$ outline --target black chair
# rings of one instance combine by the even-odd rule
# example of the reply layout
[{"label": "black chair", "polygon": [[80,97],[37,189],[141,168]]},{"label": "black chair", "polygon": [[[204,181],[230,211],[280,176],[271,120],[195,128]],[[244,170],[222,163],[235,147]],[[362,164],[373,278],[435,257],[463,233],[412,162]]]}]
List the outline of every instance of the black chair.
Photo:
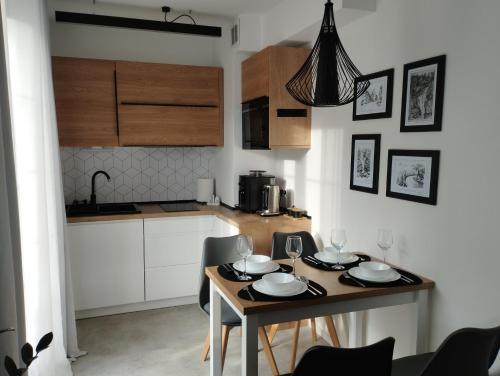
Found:
[{"label": "black chair", "polygon": [[[313,237],[309,232],[305,231],[291,233],[275,232],[273,235],[271,259],[275,260],[284,259],[288,259],[289,257],[286,252],[286,241],[289,236],[300,236],[302,240],[303,249],[301,257],[311,256],[318,252],[318,249]],[[296,358],[301,321],[296,321],[294,324],[294,336],[292,344],[292,355],[290,363],[290,373],[294,370]],[[333,345],[340,348],[340,345],[336,329],[333,320],[331,316],[325,316],[324,318]],[[316,323],[315,318],[310,319],[313,342],[317,342],[316,327]],[[273,340],[279,325],[275,324],[270,328],[269,339],[271,344]]]},{"label": "black chair", "polygon": [[[214,266],[238,261],[241,257],[236,250],[239,235],[228,237],[222,237],[218,238],[212,237],[205,238],[201,263],[200,272],[198,302],[200,307],[205,314],[210,315],[210,285],[209,280],[205,273],[205,267]],[[228,339],[230,330],[237,326],[241,326],[241,319],[226,302],[222,299],[221,316],[221,322],[223,326],[222,335],[222,365],[224,365]],[[273,354],[264,327],[259,327],[259,335],[263,348],[270,365],[273,375],[279,375]],[[202,362],[207,360],[210,347],[210,333],[208,333],[204,345],[201,357]]]},{"label": "black chair", "polygon": [[499,352],[500,340],[500,327],[488,329],[465,328],[456,331],[447,337],[436,352],[423,354],[401,358],[393,361],[392,376],[441,376],[445,375],[462,376],[488,376],[488,370],[494,362]]},{"label": "black chair", "polygon": [[327,376],[338,375],[361,376],[390,376],[394,344],[395,342],[394,338],[389,337],[385,339],[369,346],[358,348],[339,348],[324,346],[315,346],[307,350],[302,357],[294,371],[292,376]]}]

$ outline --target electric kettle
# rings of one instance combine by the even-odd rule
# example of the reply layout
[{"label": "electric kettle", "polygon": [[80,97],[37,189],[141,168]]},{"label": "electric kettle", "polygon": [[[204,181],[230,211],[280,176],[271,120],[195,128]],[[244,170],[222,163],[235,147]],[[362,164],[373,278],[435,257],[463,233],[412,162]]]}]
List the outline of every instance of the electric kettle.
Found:
[{"label": "electric kettle", "polygon": [[276,185],[264,185],[262,189],[262,209],[259,213],[263,216],[271,216],[280,214],[280,195],[281,193],[280,186]]}]

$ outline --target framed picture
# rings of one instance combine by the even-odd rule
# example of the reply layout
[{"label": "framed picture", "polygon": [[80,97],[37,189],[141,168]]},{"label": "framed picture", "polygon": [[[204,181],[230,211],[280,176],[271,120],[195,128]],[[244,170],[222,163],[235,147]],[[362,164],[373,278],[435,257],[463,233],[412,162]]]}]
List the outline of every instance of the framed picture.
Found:
[{"label": "framed picture", "polygon": [[390,69],[363,76],[355,79],[355,88],[357,89],[361,83],[368,81],[370,84],[367,90],[359,97],[354,101],[353,108],[353,121],[382,118],[388,118],[392,117],[393,88],[394,74],[394,69]]},{"label": "framed picture", "polygon": [[388,157],[387,183],[386,196],[433,205],[437,204],[437,195],[440,151],[424,150],[389,150]]},{"label": "framed picture", "polygon": [[350,189],[369,193],[378,194],[380,155],[380,150],[381,134],[364,134],[362,135],[352,135],[351,160],[351,166]]},{"label": "framed picture", "polygon": [[401,123],[400,128],[401,132],[416,132],[441,131],[442,127],[442,118],[445,75],[446,55],[440,56],[407,64],[404,66],[403,89],[401,119]]}]

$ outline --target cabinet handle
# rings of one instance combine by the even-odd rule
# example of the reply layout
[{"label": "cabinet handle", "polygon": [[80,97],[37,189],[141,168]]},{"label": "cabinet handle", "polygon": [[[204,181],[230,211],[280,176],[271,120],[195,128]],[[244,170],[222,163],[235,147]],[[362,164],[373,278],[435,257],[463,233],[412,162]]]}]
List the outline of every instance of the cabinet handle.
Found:
[{"label": "cabinet handle", "polygon": [[13,332],[16,330],[13,328],[4,328],[6,329],[1,329],[0,331],[0,335],[1,334],[8,332]]}]

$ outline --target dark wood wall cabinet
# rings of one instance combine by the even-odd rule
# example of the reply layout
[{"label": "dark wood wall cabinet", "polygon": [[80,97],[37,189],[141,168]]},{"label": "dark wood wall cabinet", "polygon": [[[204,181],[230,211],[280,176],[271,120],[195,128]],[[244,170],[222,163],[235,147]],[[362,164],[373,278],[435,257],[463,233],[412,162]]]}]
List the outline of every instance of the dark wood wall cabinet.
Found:
[{"label": "dark wood wall cabinet", "polygon": [[295,100],[287,91],[285,85],[303,64],[310,53],[310,49],[275,46],[270,46],[255,54],[242,62],[242,102],[247,103],[263,97],[269,97],[269,109],[268,132],[269,141],[268,148],[273,149],[309,149],[311,144],[311,109]]},{"label": "dark wood wall cabinet", "polygon": [[223,69],[214,67],[162,64],[53,57],[53,68],[54,84],[60,146],[170,146],[222,146],[224,137],[223,130]]}]

